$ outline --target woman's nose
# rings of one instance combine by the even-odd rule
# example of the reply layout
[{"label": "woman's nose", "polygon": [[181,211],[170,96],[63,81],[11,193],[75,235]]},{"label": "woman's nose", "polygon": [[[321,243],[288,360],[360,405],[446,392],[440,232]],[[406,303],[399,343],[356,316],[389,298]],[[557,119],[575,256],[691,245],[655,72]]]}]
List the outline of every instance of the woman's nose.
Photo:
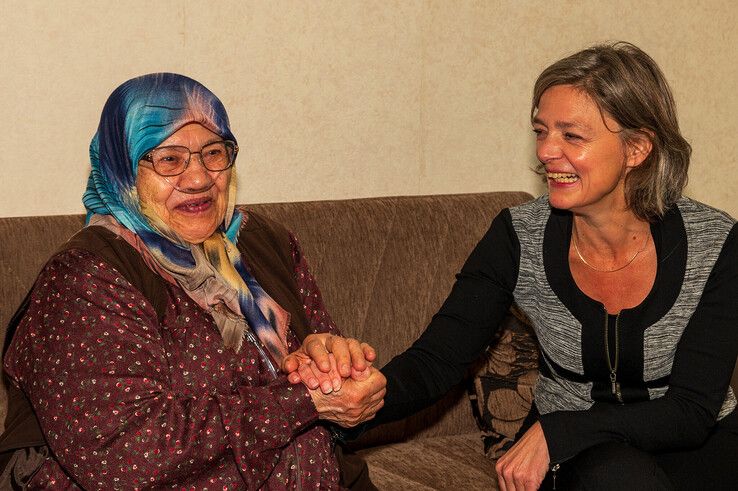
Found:
[{"label": "woman's nose", "polygon": [[193,153],[187,166],[184,172],[180,175],[176,186],[178,190],[188,192],[196,192],[209,189],[215,181],[210,172],[206,169],[202,160],[202,156],[198,153]]},{"label": "woman's nose", "polygon": [[553,161],[561,157],[562,153],[561,147],[549,134],[547,136],[540,138],[536,141],[536,151],[538,160],[544,164],[548,162]]}]

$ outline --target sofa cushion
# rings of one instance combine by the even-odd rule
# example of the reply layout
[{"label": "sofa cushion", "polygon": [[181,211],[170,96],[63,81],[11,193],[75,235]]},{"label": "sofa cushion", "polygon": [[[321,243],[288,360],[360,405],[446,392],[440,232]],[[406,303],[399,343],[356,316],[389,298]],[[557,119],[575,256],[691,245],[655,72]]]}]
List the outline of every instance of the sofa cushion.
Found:
[{"label": "sofa cushion", "polygon": [[494,462],[485,457],[480,434],[475,432],[466,434],[415,439],[404,443],[392,444],[366,449],[359,452],[368,463],[371,478],[376,487],[384,491],[402,490],[406,491],[448,489],[462,490],[475,489],[498,490]]},{"label": "sofa cushion", "polygon": [[529,414],[532,406],[534,388],[538,374],[538,350],[536,338],[530,325],[521,312],[513,308],[502,326],[496,342],[493,342],[473,380],[473,390],[469,392],[473,408],[483,435],[484,450],[488,457],[496,459],[511,446]]}]

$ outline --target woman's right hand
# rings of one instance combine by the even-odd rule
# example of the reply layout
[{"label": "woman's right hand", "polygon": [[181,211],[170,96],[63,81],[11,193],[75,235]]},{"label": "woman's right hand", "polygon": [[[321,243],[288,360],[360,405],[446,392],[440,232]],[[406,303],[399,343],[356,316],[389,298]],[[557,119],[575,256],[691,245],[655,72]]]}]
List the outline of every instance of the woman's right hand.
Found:
[{"label": "woman's right hand", "polygon": [[386,392],[386,379],[380,371],[372,367],[368,367],[358,379],[351,378],[345,379],[339,390],[334,390],[330,394],[326,394],[319,390],[310,390],[310,394],[321,419],[331,421],[345,428],[350,428],[373,418],[384,404],[384,396]]},{"label": "woman's right hand", "polygon": [[293,384],[303,382],[310,390],[319,388],[326,394],[341,388],[344,379],[351,378],[356,380],[364,378],[368,369],[376,358],[376,351],[366,343],[362,343],[357,340],[326,333],[308,335],[299,349],[287,356],[283,362],[281,368],[288,376],[288,380]]}]

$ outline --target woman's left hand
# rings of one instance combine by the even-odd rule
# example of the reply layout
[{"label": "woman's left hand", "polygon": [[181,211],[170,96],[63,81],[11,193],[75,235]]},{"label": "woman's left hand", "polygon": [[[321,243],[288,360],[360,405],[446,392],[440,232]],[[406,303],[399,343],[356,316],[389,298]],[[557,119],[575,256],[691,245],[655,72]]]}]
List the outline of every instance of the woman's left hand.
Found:
[{"label": "woman's left hand", "polygon": [[282,371],[288,374],[288,380],[292,383],[303,382],[310,389],[320,388],[326,394],[334,390],[339,390],[342,384],[342,380],[350,377],[356,380],[363,379],[372,363],[376,358],[376,352],[372,347],[353,338],[346,338],[326,333],[308,335],[299,349],[287,355],[282,364]]},{"label": "woman's left hand", "polygon": [[501,491],[531,491],[539,488],[549,468],[550,460],[546,439],[540,423],[536,422],[497,462],[495,467],[498,475],[498,481]]},{"label": "woman's left hand", "polygon": [[370,366],[362,373],[362,377],[358,379],[347,379],[340,389],[328,394],[315,390],[309,392],[314,403],[320,419],[331,421],[345,428],[351,428],[374,417],[377,412],[382,408],[384,403],[383,399],[386,392],[386,379],[380,371]]}]

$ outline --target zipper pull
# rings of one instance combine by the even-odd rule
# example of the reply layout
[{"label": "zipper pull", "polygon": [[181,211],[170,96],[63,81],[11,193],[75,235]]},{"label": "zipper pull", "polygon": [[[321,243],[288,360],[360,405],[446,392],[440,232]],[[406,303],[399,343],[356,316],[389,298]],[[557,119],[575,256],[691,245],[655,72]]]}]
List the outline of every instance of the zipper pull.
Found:
[{"label": "zipper pull", "polygon": [[552,475],[552,489],[554,490],[558,489],[556,487],[556,482],[557,472],[560,468],[560,464],[556,463],[551,467],[550,471]]},{"label": "zipper pull", "polygon": [[611,370],[610,374],[611,390],[612,394],[616,397],[619,390],[619,385],[616,380],[617,376],[614,370]]},{"label": "zipper pull", "polygon": [[619,382],[617,382],[616,378],[617,376],[614,370],[610,372],[611,389],[612,393],[616,398],[618,402],[622,404],[623,402],[622,394]]}]

